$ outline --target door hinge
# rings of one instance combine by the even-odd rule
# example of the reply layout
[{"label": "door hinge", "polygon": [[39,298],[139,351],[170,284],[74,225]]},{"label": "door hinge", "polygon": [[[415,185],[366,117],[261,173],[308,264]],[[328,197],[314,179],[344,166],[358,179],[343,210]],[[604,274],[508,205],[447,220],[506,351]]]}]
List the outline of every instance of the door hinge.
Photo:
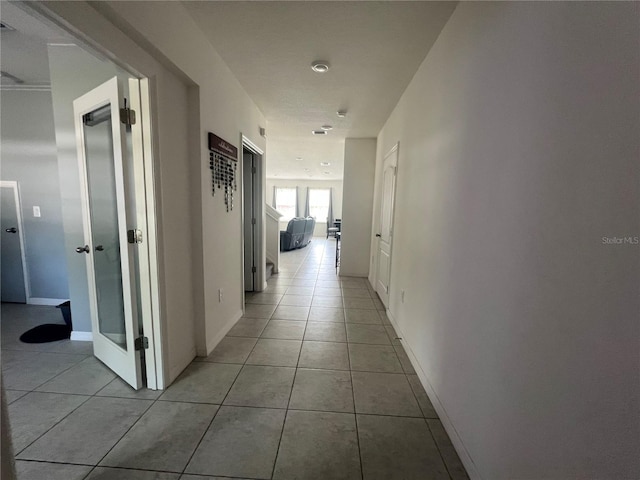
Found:
[{"label": "door hinge", "polygon": [[251,221],[252,225],[255,225],[256,223],[256,219],[254,218],[253,217]]},{"label": "door hinge", "polygon": [[257,270],[255,266],[253,266],[252,269],[252,273],[256,273]]},{"label": "door hinge", "polygon": [[136,115],[135,111],[127,107],[127,100],[125,97],[124,102],[124,108],[120,108],[120,122],[128,126],[134,125],[136,122]]},{"label": "door hinge", "polygon": [[141,337],[136,338],[134,344],[136,352],[137,351],[145,349],[148,349],[149,347],[148,337],[144,336],[139,336]]},{"label": "door hinge", "polygon": [[141,230],[137,229],[132,229],[127,231],[127,239],[128,243],[133,244],[141,244],[143,241],[143,234]]}]

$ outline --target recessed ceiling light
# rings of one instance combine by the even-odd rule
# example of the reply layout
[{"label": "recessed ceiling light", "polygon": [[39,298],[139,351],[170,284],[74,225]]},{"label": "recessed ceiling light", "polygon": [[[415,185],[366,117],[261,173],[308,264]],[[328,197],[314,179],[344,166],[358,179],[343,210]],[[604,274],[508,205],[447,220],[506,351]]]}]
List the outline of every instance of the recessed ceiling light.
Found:
[{"label": "recessed ceiling light", "polygon": [[328,175],[331,173],[328,171],[324,171],[323,174]]},{"label": "recessed ceiling light", "polygon": [[304,171],[308,171],[307,172],[311,170],[308,168],[304,168]]},{"label": "recessed ceiling light", "polygon": [[327,135],[327,131],[323,130],[313,130],[312,133],[314,135]]},{"label": "recessed ceiling light", "polygon": [[314,61],[311,66],[312,70],[318,73],[324,73],[328,71],[330,67],[329,68],[329,63],[325,61]]},{"label": "recessed ceiling light", "polygon": [[328,131],[333,129],[334,128],[330,125],[322,125],[321,128],[323,130]]},{"label": "recessed ceiling light", "polygon": [[323,166],[329,166],[331,165],[330,162],[321,162],[320,165]]},{"label": "recessed ceiling light", "polygon": [[347,112],[344,110],[341,110],[337,111],[337,116],[341,118],[347,117],[346,116]]},{"label": "recessed ceiling light", "polygon": [[296,160],[299,161],[303,160],[303,158],[301,157],[296,157]]}]

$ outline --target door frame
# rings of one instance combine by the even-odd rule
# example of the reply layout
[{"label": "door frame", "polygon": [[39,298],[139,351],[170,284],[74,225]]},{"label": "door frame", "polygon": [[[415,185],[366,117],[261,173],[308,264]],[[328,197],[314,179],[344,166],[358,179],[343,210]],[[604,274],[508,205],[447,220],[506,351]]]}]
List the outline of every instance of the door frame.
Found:
[{"label": "door frame", "polygon": [[[140,282],[141,320],[144,334],[148,339],[149,347],[145,352],[145,364],[147,389],[164,389],[165,385],[163,353],[159,272],[155,185],[154,180],[154,154],[152,115],[152,85],[148,78],[138,78],[129,80],[130,107],[138,114],[141,128],[132,128],[132,147],[134,158],[141,158],[143,163],[133,166],[136,170],[135,179],[136,185],[135,189],[137,212],[137,223],[144,229],[146,236],[138,246],[139,270],[140,279],[145,278],[145,282]],[[136,95],[132,94],[136,82],[140,85]]]},{"label": "door frame", "polygon": [[[266,288],[265,273],[266,264],[265,253],[265,232],[264,223],[265,219],[263,174],[264,172],[264,151],[253,142],[246,135],[241,134],[242,155],[245,149],[249,150],[252,154],[260,156],[259,161],[255,162],[256,171],[255,176],[257,180],[254,184],[254,191],[253,198],[256,223],[254,230],[254,250],[254,260],[256,264],[256,268],[254,284],[254,292],[262,291]],[[244,228],[245,223],[244,206],[244,190],[241,195],[242,199],[241,213],[240,234],[242,239],[241,258],[242,272],[241,279],[241,283],[243,295],[243,303],[242,307],[244,315],[245,310],[244,269],[244,247],[245,243]],[[244,182],[244,160],[243,162],[242,177]]]},{"label": "door frame", "polygon": [[26,257],[26,253],[24,233],[24,225],[22,211],[22,205],[19,185],[17,181],[4,181],[0,181],[0,188],[11,188],[13,191],[17,216],[19,242],[20,246],[24,284],[25,294],[25,299],[26,305],[30,303],[31,296]]},{"label": "door frame", "polygon": [[[380,195],[380,201],[377,214],[378,221],[377,230],[380,231],[382,227],[381,221],[382,213],[384,190],[384,165],[386,161],[391,155],[395,153],[396,159],[393,194],[391,199],[392,203],[390,213],[391,217],[390,224],[390,230],[389,267],[389,277],[387,297],[390,297],[391,285],[391,277],[393,261],[394,234],[395,212],[396,201],[395,201],[397,186],[397,176],[399,160],[399,142],[396,142],[388,152],[383,156],[379,187]],[[373,286],[377,294],[377,288],[379,277],[380,262],[379,261],[380,243],[381,239],[376,236],[375,247],[375,257],[374,281]],[[388,298],[388,305],[385,305],[386,310],[390,311],[391,300]]]},{"label": "door frame", "polygon": [[[257,270],[256,259],[257,221],[253,224],[249,223],[247,216],[250,210],[251,218],[255,218],[255,201],[256,179],[257,173],[255,154],[243,147],[242,152],[242,182],[243,190],[242,194],[243,198],[242,202],[243,212],[243,232],[244,236],[243,241],[243,267],[244,291],[255,292],[256,288]],[[249,274],[251,277],[251,288],[248,290],[248,281]],[[247,265],[248,253],[251,257],[251,265]],[[247,168],[255,169],[256,171],[249,173]],[[255,271],[250,270],[249,267],[255,267]]]}]

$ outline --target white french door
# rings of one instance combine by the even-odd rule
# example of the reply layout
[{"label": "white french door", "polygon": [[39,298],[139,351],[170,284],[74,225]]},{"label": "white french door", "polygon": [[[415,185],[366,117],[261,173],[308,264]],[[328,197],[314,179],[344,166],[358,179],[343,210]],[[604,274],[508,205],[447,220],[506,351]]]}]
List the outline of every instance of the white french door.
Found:
[{"label": "white french door", "polygon": [[389,291],[393,234],[393,226],[394,206],[398,152],[398,145],[396,144],[392,150],[386,156],[383,163],[380,217],[380,232],[375,235],[378,239],[376,283],[376,291],[384,305],[388,309],[389,299]]},{"label": "white french door", "polygon": [[98,358],[135,389],[141,388],[143,383],[140,351],[136,350],[136,340],[141,335],[138,319],[138,279],[136,275],[136,242],[143,231],[136,229],[133,161],[129,157],[128,152],[133,152],[131,134],[120,120],[120,108],[124,103],[122,87],[118,85],[118,78],[114,77],[74,101],[75,128],[81,181],[84,243],[75,250],[85,257],[89,286],[89,295],[93,336],[94,355]]}]

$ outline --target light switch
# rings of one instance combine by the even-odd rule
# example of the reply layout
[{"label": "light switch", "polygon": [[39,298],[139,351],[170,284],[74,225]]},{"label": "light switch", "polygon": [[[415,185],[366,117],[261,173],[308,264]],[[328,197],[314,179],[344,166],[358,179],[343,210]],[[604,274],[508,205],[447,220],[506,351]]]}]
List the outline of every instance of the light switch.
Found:
[{"label": "light switch", "polygon": [[40,207],[38,206],[33,206],[33,216],[36,217],[41,217]]}]

